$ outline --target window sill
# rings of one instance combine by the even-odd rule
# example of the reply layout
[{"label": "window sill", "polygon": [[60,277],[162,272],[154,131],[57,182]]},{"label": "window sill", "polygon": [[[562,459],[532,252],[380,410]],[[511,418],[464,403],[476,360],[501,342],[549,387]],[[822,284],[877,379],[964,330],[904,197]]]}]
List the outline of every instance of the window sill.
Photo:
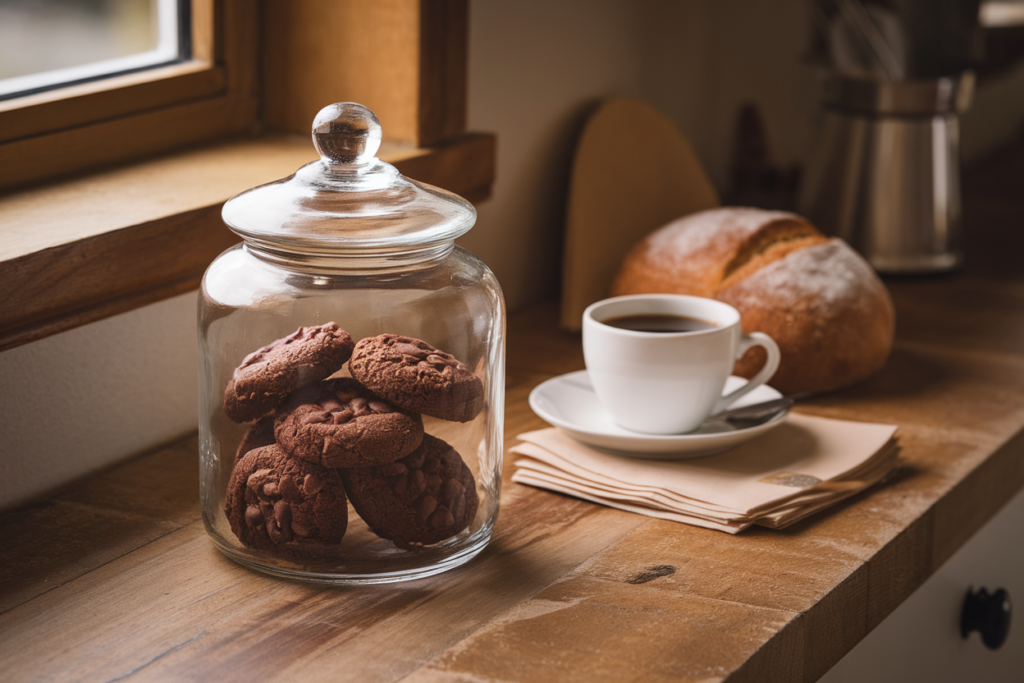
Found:
[{"label": "window sill", "polygon": [[[15,192],[0,198],[0,226],[4,239],[0,251],[0,351],[198,288],[205,268],[216,255],[239,240],[219,219],[222,202],[240,191],[287,176],[317,156],[308,140],[296,137],[267,137],[219,144],[47,186]],[[379,156],[410,177],[456,192],[475,203],[489,197],[495,169],[495,136],[473,132],[430,148],[382,147]]]}]

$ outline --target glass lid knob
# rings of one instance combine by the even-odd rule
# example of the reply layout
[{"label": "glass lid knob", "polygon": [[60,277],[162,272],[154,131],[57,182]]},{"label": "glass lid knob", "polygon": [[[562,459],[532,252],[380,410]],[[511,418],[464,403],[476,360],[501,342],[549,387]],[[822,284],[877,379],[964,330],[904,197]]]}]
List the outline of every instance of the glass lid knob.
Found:
[{"label": "glass lid knob", "polygon": [[320,110],[312,123],[312,134],[313,142],[323,162],[333,167],[341,165],[361,166],[374,159],[381,142],[381,127],[378,119],[370,109],[357,103],[345,102],[328,105]]}]

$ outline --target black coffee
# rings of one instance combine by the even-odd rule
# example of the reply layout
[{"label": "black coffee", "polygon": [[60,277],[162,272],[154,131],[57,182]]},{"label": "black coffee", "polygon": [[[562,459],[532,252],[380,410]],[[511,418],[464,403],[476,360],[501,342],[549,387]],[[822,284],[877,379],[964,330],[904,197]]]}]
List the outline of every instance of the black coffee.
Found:
[{"label": "black coffee", "polygon": [[605,324],[617,328],[644,332],[663,333],[691,332],[711,329],[718,326],[714,323],[694,318],[670,314],[635,314],[612,318],[601,321]]}]

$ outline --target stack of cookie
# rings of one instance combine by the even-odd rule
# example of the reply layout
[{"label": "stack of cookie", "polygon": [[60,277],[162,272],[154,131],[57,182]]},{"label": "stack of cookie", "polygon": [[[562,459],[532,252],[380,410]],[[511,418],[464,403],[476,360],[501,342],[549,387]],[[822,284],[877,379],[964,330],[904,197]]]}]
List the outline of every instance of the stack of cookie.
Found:
[{"label": "stack of cookie", "polygon": [[[334,322],[304,328],[249,355],[236,370],[224,394],[224,411],[234,422],[253,422],[238,448],[224,506],[232,530],[244,545],[295,561],[322,555],[340,545],[348,524],[348,500],[373,532],[407,550],[442,541],[462,531],[473,519],[479,504],[473,475],[459,454],[447,443],[424,432],[422,415],[460,422],[472,420],[483,408],[483,384],[461,361],[421,340],[394,334],[383,334],[357,343]],[[328,379],[347,363],[352,377]]]}]

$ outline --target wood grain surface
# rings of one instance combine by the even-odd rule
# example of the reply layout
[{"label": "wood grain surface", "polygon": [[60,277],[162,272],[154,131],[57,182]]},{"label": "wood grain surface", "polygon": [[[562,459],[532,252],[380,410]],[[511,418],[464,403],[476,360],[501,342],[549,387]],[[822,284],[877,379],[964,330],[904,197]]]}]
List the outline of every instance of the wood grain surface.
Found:
[{"label": "wood grain surface", "polygon": [[336,0],[327,4],[316,0],[293,0],[288,3],[264,3],[263,16],[265,53],[274,57],[265,59],[263,106],[266,123],[276,130],[305,134],[319,109],[335,101],[358,101],[373,110],[381,122],[384,139],[419,146],[435,144],[465,131],[468,28],[468,2],[464,0],[379,0],[369,3],[356,0]]},{"label": "wood grain surface", "polygon": [[[888,483],[781,532],[755,528],[734,536],[656,520],[509,483],[511,463],[506,460],[502,504],[493,542],[483,554],[463,567],[429,579],[384,587],[330,588],[277,580],[247,570],[220,555],[206,536],[199,514],[195,437],[187,438],[3,515],[0,557],[0,657],[8,680],[133,680],[474,681],[814,681],[896,607],[1024,485],[1024,279],[1001,237],[1024,220],[1021,201],[1000,203],[989,185],[966,197],[970,261],[964,272],[946,277],[889,281],[899,316],[896,350],[883,371],[855,388],[802,402],[798,411],[847,419],[898,422],[903,465]],[[583,366],[578,335],[559,330],[556,302],[511,315],[508,332],[506,447],[523,431],[545,426],[526,406],[527,393],[542,380]],[[1021,156],[987,167],[1019,171]]]}]

